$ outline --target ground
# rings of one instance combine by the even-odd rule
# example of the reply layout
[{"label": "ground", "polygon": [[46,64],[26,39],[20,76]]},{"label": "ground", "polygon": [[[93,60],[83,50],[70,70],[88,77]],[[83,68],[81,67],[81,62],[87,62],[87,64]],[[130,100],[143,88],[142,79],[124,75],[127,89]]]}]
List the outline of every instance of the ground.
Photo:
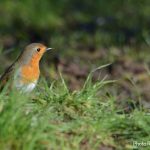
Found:
[{"label": "ground", "polygon": [[[70,91],[61,73],[59,75],[59,79],[55,80],[49,84],[45,79],[41,79],[36,90],[32,93],[27,95],[26,94],[22,94],[15,90],[8,93],[8,89],[6,87],[0,95],[0,126],[1,130],[0,135],[1,139],[0,141],[1,149],[23,149],[28,150],[37,149],[41,150],[42,149],[83,149],[87,150],[96,149],[104,150],[123,149],[127,149],[140,148],[134,143],[143,141],[145,142],[149,141],[149,134],[150,130],[149,125],[149,112],[143,108],[141,104],[136,105],[135,101],[130,101],[130,109],[121,108],[121,104],[118,105],[116,95],[108,91],[115,86],[116,82],[115,80],[101,79],[93,82],[93,72],[91,72],[84,83],[81,89]],[[102,70],[109,66],[105,65],[98,68],[98,69]],[[149,149],[149,146],[144,146],[145,149]]]}]

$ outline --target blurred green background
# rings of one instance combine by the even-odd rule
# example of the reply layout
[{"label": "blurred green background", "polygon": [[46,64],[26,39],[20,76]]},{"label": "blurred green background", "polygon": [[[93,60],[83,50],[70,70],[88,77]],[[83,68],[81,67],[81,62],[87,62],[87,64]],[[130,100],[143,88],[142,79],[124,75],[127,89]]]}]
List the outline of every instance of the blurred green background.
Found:
[{"label": "blurred green background", "polygon": [[[24,41],[29,42],[42,41],[50,43],[57,47],[61,46],[62,39],[57,40],[58,37],[65,38],[65,42],[68,46],[70,43],[69,39],[75,40],[77,42],[92,42],[89,44],[98,44],[96,43],[107,45],[114,44],[118,45],[123,44],[140,43],[144,42],[149,44],[150,9],[150,0],[116,0],[112,1],[98,0],[93,1],[91,0],[88,1],[84,0],[80,1],[80,0],[39,0],[35,1],[31,0],[26,0],[22,1],[16,0],[11,1],[9,0],[1,0],[0,5],[0,12],[1,16],[0,25],[1,41],[1,45],[8,46],[15,43],[19,42],[20,43]],[[13,40],[8,42],[5,38],[8,37]],[[58,43],[55,45],[54,43]]]},{"label": "blurred green background", "polygon": [[[42,42],[49,46],[54,48],[56,50],[45,56],[42,69],[43,69],[42,73],[47,79],[51,81],[58,78],[58,68],[66,75],[64,75],[68,81],[68,84],[71,90],[79,89],[83,84],[85,79],[91,70],[103,64],[112,63],[107,69],[103,70],[102,77],[107,74],[109,78],[119,80],[117,87],[110,88],[110,91],[117,96],[119,100],[123,100],[132,99],[149,101],[150,97],[148,90],[150,87],[149,69],[150,63],[150,54],[149,50],[150,42],[150,0],[115,0],[111,1],[101,0],[54,0],[26,0],[22,1],[18,0],[1,0],[0,5],[0,45],[2,50],[0,63],[5,65],[1,66],[0,70],[2,70],[12,62],[17,56],[20,50],[21,50],[28,44],[32,42]],[[99,72],[95,72],[94,76],[94,80],[99,79]]]}]

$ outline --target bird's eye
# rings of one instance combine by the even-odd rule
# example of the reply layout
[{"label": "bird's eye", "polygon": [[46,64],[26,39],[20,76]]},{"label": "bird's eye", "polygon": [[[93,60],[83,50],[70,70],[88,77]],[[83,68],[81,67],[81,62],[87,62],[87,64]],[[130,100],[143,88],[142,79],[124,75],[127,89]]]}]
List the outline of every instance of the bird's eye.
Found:
[{"label": "bird's eye", "polygon": [[37,48],[38,53],[41,49],[39,48]]}]

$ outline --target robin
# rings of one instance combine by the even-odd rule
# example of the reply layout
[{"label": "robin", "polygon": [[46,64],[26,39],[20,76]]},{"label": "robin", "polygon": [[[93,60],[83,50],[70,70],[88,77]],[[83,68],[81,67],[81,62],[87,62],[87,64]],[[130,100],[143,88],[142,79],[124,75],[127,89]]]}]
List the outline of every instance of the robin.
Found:
[{"label": "robin", "polygon": [[44,53],[53,48],[48,48],[44,45],[40,43],[32,43],[25,47],[25,48],[13,64],[7,68],[0,78],[0,89],[2,89],[7,83],[10,80],[11,87],[15,87],[15,88],[20,90],[24,92],[31,92],[35,87],[38,81],[40,73],[39,64],[39,62]]}]

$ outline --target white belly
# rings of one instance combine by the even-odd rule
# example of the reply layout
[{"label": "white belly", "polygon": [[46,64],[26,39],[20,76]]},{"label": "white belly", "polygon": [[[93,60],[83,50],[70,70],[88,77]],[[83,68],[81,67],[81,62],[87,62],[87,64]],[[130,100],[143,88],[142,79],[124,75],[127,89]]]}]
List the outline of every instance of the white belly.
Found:
[{"label": "white belly", "polygon": [[30,92],[35,88],[36,84],[37,83],[31,83],[29,84],[25,87],[24,87],[23,91],[26,92]]},{"label": "white belly", "polygon": [[15,87],[19,90],[26,93],[27,91],[27,93],[32,91],[35,87],[37,83],[38,82],[34,82],[29,84],[24,84],[18,83],[20,84],[15,84]]}]

